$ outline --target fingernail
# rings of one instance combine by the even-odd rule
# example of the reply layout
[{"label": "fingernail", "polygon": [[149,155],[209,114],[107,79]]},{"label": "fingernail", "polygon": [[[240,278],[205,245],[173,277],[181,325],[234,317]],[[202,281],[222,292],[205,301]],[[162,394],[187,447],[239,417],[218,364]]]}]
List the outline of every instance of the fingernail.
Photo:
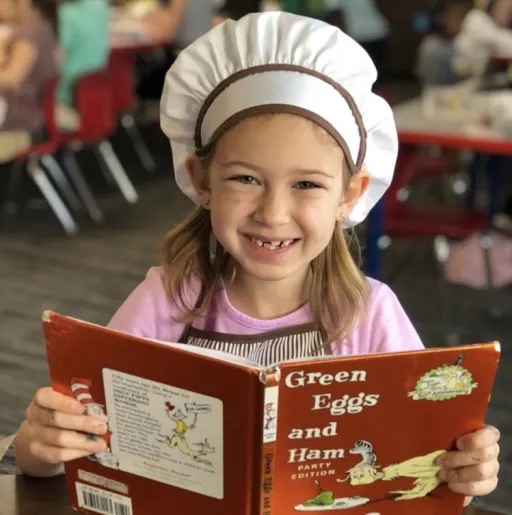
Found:
[{"label": "fingernail", "polygon": [[495,433],[499,439],[501,436],[501,434],[499,430],[495,427],[492,428]]},{"label": "fingernail", "polygon": [[94,428],[95,431],[101,434],[105,433],[107,430],[108,429],[106,424],[102,422],[95,424],[93,428]]},{"label": "fingernail", "polygon": [[90,441],[97,441],[100,437],[97,435],[89,433],[86,433],[86,439]]}]

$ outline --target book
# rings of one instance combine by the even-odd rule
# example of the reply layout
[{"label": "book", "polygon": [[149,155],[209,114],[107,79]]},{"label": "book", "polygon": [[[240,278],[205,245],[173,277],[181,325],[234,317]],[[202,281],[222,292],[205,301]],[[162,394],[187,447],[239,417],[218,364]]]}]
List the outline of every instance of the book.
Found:
[{"label": "book", "polygon": [[81,402],[87,412],[108,421],[107,451],[64,464],[71,505],[80,512],[110,515],[196,515],[200,513],[248,515],[298,515],[302,512],[334,511],[354,515],[455,515],[462,512],[463,498],[438,480],[436,458],[453,447],[458,437],[483,427],[500,355],[500,345],[495,342],[458,347],[349,357],[335,356],[288,361],[265,367],[230,354],[185,345],[159,342],[131,336],[52,312],[44,312],[43,323],[52,388]]}]

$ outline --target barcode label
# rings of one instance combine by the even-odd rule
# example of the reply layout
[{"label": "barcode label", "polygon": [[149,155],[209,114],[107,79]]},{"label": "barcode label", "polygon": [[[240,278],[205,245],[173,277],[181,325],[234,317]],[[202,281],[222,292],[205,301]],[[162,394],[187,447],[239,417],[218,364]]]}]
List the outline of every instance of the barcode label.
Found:
[{"label": "barcode label", "polygon": [[76,487],[79,507],[105,515],[133,515],[131,500],[129,497],[124,496],[88,485],[82,483],[76,482]]}]

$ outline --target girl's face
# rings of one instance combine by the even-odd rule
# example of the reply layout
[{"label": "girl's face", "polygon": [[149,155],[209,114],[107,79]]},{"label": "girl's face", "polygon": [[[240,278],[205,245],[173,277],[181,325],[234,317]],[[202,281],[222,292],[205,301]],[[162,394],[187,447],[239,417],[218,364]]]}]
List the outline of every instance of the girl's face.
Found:
[{"label": "girl's face", "polygon": [[512,20],[512,0],[496,0],[491,10],[491,14],[496,23],[502,26],[507,27],[511,24]]},{"label": "girl's face", "polygon": [[467,10],[460,6],[455,6],[451,8],[446,10],[443,16],[443,20],[444,30],[447,36],[453,38],[459,34],[462,24],[464,18]]},{"label": "girl's face", "polygon": [[[192,176],[203,205],[210,209],[213,230],[217,239],[237,263],[237,274],[248,274],[253,278],[266,281],[278,281],[291,277],[305,277],[311,263],[328,246],[337,222],[347,215],[367,186],[369,176],[361,172],[350,181],[343,180],[347,173],[343,151],[328,134],[308,120],[296,116],[280,114],[247,119],[226,133],[219,141],[207,172],[189,162]],[[344,188],[344,182],[351,184]]]}]

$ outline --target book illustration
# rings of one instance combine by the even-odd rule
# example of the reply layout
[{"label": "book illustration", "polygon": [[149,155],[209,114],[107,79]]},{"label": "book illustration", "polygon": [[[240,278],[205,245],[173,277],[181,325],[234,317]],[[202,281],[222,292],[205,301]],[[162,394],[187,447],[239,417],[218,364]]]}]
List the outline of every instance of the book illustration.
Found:
[{"label": "book illustration", "polygon": [[303,503],[294,507],[295,511],[323,511],[342,510],[364,505],[368,503],[370,499],[364,497],[356,496],[339,498],[335,498],[334,492],[330,490],[324,490],[320,485],[319,481],[315,480],[314,482],[317,488],[317,492],[316,496],[307,500]]},{"label": "book illustration", "polygon": [[[104,406],[94,401],[90,390],[93,382],[86,378],[73,377],[70,382],[72,392],[75,399],[79,401],[84,408],[84,415],[95,417],[107,423],[108,431],[103,437],[107,445],[107,449],[103,452],[90,455],[89,459],[103,466],[117,469],[119,466],[119,461],[116,456],[112,453],[110,444],[112,435],[110,430],[109,419]],[[93,434],[91,438],[95,437]]]},{"label": "book illustration", "polygon": [[397,478],[414,478],[413,488],[409,490],[390,491],[396,500],[407,500],[420,498],[428,495],[441,484],[441,480],[437,477],[440,467],[436,465],[436,459],[447,451],[439,450],[422,456],[414,457],[408,460],[382,468],[376,465],[377,459],[371,443],[366,441],[358,441],[349,452],[353,454],[358,454],[362,455],[362,461],[350,470],[346,479],[337,479],[337,482],[348,482],[352,486],[372,484],[377,481],[391,481]]},{"label": "book illustration", "polygon": [[207,404],[201,405],[194,403],[185,403],[184,410],[167,401],[165,404],[165,410],[169,418],[174,422],[175,426],[171,435],[160,435],[164,439],[159,441],[167,443],[170,448],[176,448],[184,455],[196,462],[212,466],[212,462],[206,458],[207,455],[215,453],[215,448],[210,443],[208,438],[190,445],[188,440],[190,431],[193,431],[196,427],[199,414],[211,413],[211,406]]},{"label": "book illustration", "polygon": [[265,411],[264,415],[265,419],[264,425],[264,429],[268,431],[271,430],[275,430],[277,426],[277,411],[273,402],[265,404]]},{"label": "book illustration", "polygon": [[449,400],[459,396],[470,395],[474,389],[478,387],[478,383],[473,383],[473,376],[470,371],[460,365],[461,361],[460,356],[455,365],[444,365],[438,368],[432,370],[423,375],[418,381],[415,390],[407,394],[414,400],[442,401]]},{"label": "book illustration", "polygon": [[338,483],[347,482],[352,486],[368,485],[380,481],[391,481],[398,478],[410,478],[415,480],[410,490],[389,490],[389,496],[384,499],[376,499],[372,500],[358,496],[336,498],[334,491],[319,489],[316,496],[295,507],[295,511],[318,511],[346,509],[376,501],[393,499],[397,501],[417,499],[427,496],[441,484],[441,480],[437,477],[440,467],[436,465],[436,461],[439,456],[445,453],[445,451],[436,451],[423,456],[416,457],[383,468],[377,465],[377,458],[371,443],[364,440],[356,441],[349,454],[359,454],[363,458],[358,464],[347,471],[348,476],[344,479],[337,478]]},{"label": "book illustration", "polygon": [[224,494],[223,417],[223,404],[219,399],[118,371],[104,368],[103,375],[106,403],[113,429],[112,448],[119,460],[119,469],[142,477],[222,500]]},{"label": "book illustration", "polygon": [[277,438],[277,428],[278,406],[278,386],[267,386],[265,389],[264,399],[263,420],[263,443],[275,442]]}]

